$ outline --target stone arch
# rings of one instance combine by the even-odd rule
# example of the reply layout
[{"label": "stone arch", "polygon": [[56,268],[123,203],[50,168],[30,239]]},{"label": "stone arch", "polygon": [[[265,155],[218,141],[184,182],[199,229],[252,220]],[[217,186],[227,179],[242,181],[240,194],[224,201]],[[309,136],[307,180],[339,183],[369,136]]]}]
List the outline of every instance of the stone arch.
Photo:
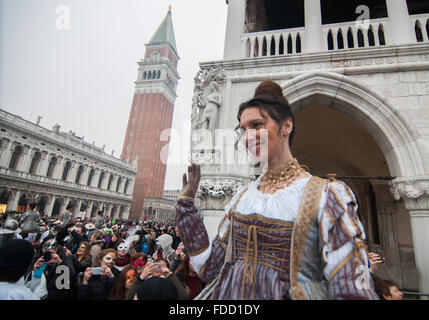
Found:
[{"label": "stone arch", "polygon": [[421,153],[423,146],[421,138],[418,132],[402,115],[397,107],[393,104],[382,94],[372,89],[367,85],[344,75],[331,72],[315,72],[298,76],[283,83],[284,94],[295,112],[307,105],[312,101],[317,101],[317,104],[336,109],[347,114],[363,126],[371,134],[385,156],[391,175],[397,177],[404,177],[424,175],[425,170]]}]

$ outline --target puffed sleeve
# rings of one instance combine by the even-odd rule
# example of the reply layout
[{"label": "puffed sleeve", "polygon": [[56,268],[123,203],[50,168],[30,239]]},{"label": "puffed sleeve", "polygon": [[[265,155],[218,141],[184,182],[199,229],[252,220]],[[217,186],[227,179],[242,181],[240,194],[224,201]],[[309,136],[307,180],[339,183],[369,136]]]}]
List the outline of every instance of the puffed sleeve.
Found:
[{"label": "puffed sleeve", "polygon": [[334,181],[329,184],[328,188],[326,201],[320,221],[320,237],[322,252],[322,258],[325,264],[324,269],[324,275],[329,284],[329,299],[336,300],[354,300],[358,299],[365,300],[378,300],[379,298],[375,292],[372,278],[369,271],[368,262],[367,247],[365,243],[365,232],[357,214],[358,210],[358,206],[355,196],[350,188],[344,183],[340,181]]},{"label": "puffed sleeve", "polygon": [[211,244],[206,229],[202,220],[197,213],[198,211],[193,202],[180,199],[176,203],[176,223],[178,227],[181,239],[184,244],[186,249],[190,256],[193,267],[203,281],[208,282],[214,279],[219,272],[223,264],[225,256],[225,249],[221,246],[219,234],[218,236],[217,234]]},{"label": "puffed sleeve", "polygon": [[243,187],[238,191],[227,205],[225,209],[225,215],[221,221],[218,228],[218,233],[210,244],[206,229],[202,220],[198,214],[198,210],[192,201],[180,199],[176,202],[176,223],[179,229],[180,236],[190,257],[193,267],[203,281],[208,282],[214,279],[218,274],[224,263],[227,249],[230,221],[230,217],[229,212],[232,204],[237,202],[239,198],[247,188]]}]

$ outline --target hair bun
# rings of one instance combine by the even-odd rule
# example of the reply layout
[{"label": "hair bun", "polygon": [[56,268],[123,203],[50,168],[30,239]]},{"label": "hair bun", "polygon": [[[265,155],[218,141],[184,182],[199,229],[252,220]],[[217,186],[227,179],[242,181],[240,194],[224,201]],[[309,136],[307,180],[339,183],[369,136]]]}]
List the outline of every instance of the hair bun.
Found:
[{"label": "hair bun", "polygon": [[254,98],[260,96],[265,95],[269,95],[281,98],[285,99],[284,98],[282,88],[278,84],[273,81],[269,80],[268,80],[261,82],[255,90],[254,97]]}]

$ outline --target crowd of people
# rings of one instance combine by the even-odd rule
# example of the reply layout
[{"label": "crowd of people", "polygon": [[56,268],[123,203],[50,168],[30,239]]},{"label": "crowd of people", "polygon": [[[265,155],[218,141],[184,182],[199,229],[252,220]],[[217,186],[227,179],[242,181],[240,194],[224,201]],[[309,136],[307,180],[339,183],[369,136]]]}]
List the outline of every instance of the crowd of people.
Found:
[{"label": "crowd of people", "polygon": [[36,203],[30,203],[26,212],[19,217],[11,214],[3,214],[1,221],[0,272],[0,300],[147,300],[192,300],[199,294],[206,284],[201,281],[192,266],[191,262],[173,221],[162,222],[105,218],[100,210],[95,218],[82,219],[73,217],[70,207],[56,219],[38,214]]},{"label": "crowd of people", "polygon": [[[1,230],[9,230],[8,237],[3,234],[0,249],[0,300],[181,300],[193,300],[207,284],[202,281],[192,266],[189,254],[181,240],[174,221],[161,222],[115,219],[103,217],[101,211],[92,219],[73,218],[70,213],[71,207],[57,219],[39,215],[35,203],[30,203],[26,211],[18,221],[16,216],[4,213],[0,220]],[[402,300],[403,294],[393,282],[375,278],[375,289],[380,297],[385,300]],[[375,273],[379,265],[383,262],[377,254],[370,253],[371,272]]]},{"label": "crowd of people", "polygon": [[256,89],[253,98],[240,104],[237,115],[239,139],[254,157],[264,162],[266,172],[239,189],[225,207],[225,215],[219,225],[217,235],[211,240],[194,201],[199,187],[201,172],[199,165],[193,163],[183,177],[183,187],[175,205],[176,213],[175,220],[166,222],[107,219],[99,211],[96,218],[83,220],[72,216],[73,207],[68,206],[57,220],[39,216],[35,203],[29,204],[27,212],[19,217],[5,217],[4,226],[17,239],[5,241],[0,248],[0,299],[35,298],[53,300],[89,300],[93,299],[140,300],[152,299],[185,300],[190,299],[243,300],[357,300],[402,299],[402,294],[394,283],[377,279],[374,275],[379,265],[385,261],[379,255],[368,251],[364,229],[358,214],[358,201],[351,187],[332,176],[325,180],[313,174],[293,156],[291,148],[295,134],[295,117],[291,106],[284,96],[282,86],[272,81],[262,81]]}]

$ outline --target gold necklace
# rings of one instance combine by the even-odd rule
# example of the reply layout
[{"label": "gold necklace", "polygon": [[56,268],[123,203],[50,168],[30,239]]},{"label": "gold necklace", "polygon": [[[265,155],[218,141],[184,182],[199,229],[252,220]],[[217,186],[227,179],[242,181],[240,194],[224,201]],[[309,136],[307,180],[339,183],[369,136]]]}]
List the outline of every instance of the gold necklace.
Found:
[{"label": "gold necklace", "polygon": [[265,192],[274,192],[287,186],[292,182],[304,171],[296,159],[295,158],[275,169],[270,169],[265,173],[260,182],[258,186],[258,189]]}]

